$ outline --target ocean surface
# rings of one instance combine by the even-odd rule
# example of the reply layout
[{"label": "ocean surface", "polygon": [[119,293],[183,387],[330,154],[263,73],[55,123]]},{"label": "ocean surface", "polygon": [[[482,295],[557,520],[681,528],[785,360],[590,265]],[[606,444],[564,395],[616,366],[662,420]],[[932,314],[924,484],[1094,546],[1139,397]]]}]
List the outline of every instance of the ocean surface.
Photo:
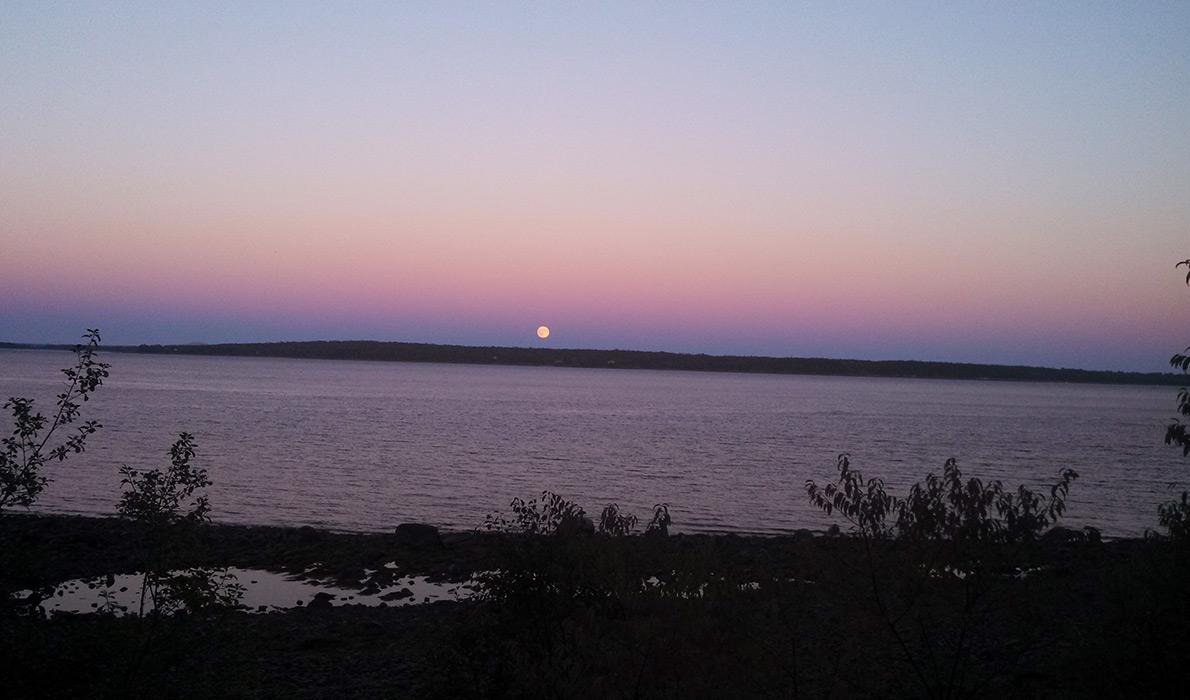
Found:
[{"label": "ocean surface", "polygon": [[[808,506],[804,483],[833,479],[837,454],[850,452],[854,467],[869,476],[882,476],[896,494],[955,456],[965,475],[1040,486],[1053,482],[1061,468],[1072,467],[1082,475],[1071,491],[1066,525],[1099,527],[1107,536],[1133,536],[1156,527],[1156,504],[1171,497],[1170,482],[1190,483],[1190,461],[1162,443],[1165,424],[1173,414],[1176,390],[1166,387],[763,375],[180,356],[100,353],[111,366],[111,377],[84,408],[84,417],[104,424],[86,452],[50,466],[52,480],[35,508],[47,512],[112,514],[120,494],[119,466],[165,467],[169,445],[182,430],[197,436],[199,465],[209,470],[214,519],[222,522],[314,526],[353,531],[385,531],[402,522],[425,522],[454,530],[481,527],[486,514],[547,488],[577,501],[593,515],[613,501],[646,519],[654,503],[668,502],[677,532],[778,533],[835,522]],[[0,350],[0,399],[27,395],[49,414],[72,354],[60,351]]]}]

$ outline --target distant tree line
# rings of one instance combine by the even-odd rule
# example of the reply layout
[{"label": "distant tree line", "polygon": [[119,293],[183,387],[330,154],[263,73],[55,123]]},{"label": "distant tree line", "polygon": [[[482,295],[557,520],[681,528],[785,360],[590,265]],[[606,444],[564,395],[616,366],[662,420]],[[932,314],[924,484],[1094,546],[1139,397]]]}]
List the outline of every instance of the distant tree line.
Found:
[{"label": "distant tree line", "polygon": [[[1115,384],[1176,385],[1185,378],[1180,374],[1100,371],[986,364],[892,360],[886,361],[697,354],[620,350],[489,347],[377,341],[305,341],[289,342],[174,345],[149,345],[109,347],[111,351],[140,353],[418,362],[668,370],[842,376],[1033,381]],[[60,346],[0,343],[0,348],[56,348]]]}]

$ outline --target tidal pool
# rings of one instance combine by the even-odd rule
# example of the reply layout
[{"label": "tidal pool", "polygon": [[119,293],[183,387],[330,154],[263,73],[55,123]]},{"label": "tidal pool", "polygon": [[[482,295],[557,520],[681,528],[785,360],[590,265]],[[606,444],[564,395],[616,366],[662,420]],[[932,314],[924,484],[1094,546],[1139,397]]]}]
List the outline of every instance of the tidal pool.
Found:
[{"label": "tidal pool", "polygon": [[[306,606],[350,605],[402,607],[446,600],[464,600],[477,594],[475,580],[458,582],[432,581],[425,576],[399,575],[392,578],[392,584],[381,587],[373,583],[373,572],[366,569],[358,587],[348,587],[313,576],[314,566],[298,574],[232,567],[225,570],[232,577],[227,580],[244,588],[240,602],[245,612],[264,613]],[[133,573],[103,577],[69,580],[57,585],[50,594],[39,603],[46,615],[109,612],[116,615],[139,614],[143,574]],[[29,600],[34,591],[24,590],[13,594],[12,598]],[[152,602],[145,599],[145,612],[152,611]],[[384,568],[395,569],[395,564],[391,563]]]}]

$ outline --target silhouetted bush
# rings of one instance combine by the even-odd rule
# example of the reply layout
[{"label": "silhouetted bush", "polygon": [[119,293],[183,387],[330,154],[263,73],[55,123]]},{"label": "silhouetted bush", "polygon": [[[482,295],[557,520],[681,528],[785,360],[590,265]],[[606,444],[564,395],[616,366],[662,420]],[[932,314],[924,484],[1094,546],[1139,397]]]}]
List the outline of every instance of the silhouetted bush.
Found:
[{"label": "silhouetted bush", "polygon": [[602,511],[598,528],[598,533],[613,536],[626,536],[632,534],[639,521],[636,515],[623,512],[617,504],[609,504]]},{"label": "silhouetted bush", "polygon": [[203,568],[178,568],[181,562],[180,554],[194,526],[209,521],[210,504],[205,489],[211,485],[206,470],[191,465],[195,452],[194,437],[188,433],[181,433],[170,449],[170,462],[168,468],[140,471],[124,465],[120,471],[124,488],[117,510],[120,516],[140,524],[145,537],[145,568],[143,577],[139,612],[143,617],[147,602],[152,602],[152,614],[163,615],[238,607],[243,590],[228,571]]},{"label": "silhouetted bush", "polygon": [[999,481],[984,482],[974,477],[965,482],[954,458],[947,460],[941,476],[931,473],[923,481],[913,486],[904,500],[886,493],[882,479],[864,479],[861,473],[851,468],[849,454],[841,454],[837,460],[838,480],[820,488],[814,480],[807,480],[806,487],[811,503],[828,514],[837,512],[852,524],[856,535],[877,538],[896,537],[913,541],[1001,543],[1012,543],[1033,540],[1062,516],[1070,486],[1079,475],[1073,469],[1063,469],[1047,497],[1022,485],[1015,490],[1006,490]]},{"label": "silhouetted bush", "polygon": [[1071,469],[1063,469],[1047,495],[1025,488],[1005,489],[999,481],[964,480],[954,458],[946,462],[941,475],[930,474],[902,499],[888,493],[881,478],[866,479],[852,468],[848,454],[838,456],[838,479],[821,487],[811,479],[805,483],[811,503],[828,514],[839,514],[851,524],[851,534],[862,542],[862,559],[853,566],[862,573],[863,589],[853,594],[857,601],[872,600],[878,616],[916,682],[919,694],[948,697],[971,692],[981,681],[970,677],[975,658],[982,653],[993,653],[999,642],[994,633],[1009,601],[992,597],[995,588],[1009,585],[1028,572],[1025,548],[1062,517],[1070,485],[1079,476]]},{"label": "silhouetted bush", "polygon": [[1169,536],[1176,540],[1185,540],[1190,539],[1190,504],[1187,491],[1182,491],[1179,500],[1173,500],[1160,504],[1158,508],[1159,524],[1166,529]]},{"label": "silhouetted bush", "polygon": [[[1180,499],[1166,502],[1159,505],[1158,516],[1159,524],[1166,529],[1169,536],[1175,539],[1184,540],[1190,533],[1190,508],[1187,504],[1188,492],[1183,489]],[[1165,437],[1165,444],[1182,448],[1183,456],[1190,456],[1190,434],[1187,430],[1187,425],[1175,417],[1167,427]],[[1185,374],[1190,372],[1190,346],[1184,352],[1174,354],[1170,360],[1171,366]],[[1190,390],[1183,386],[1177,394],[1177,413],[1183,417],[1190,417]],[[1187,267],[1186,285],[1190,286],[1190,258],[1176,264],[1176,267]]]},{"label": "silhouetted bush", "polygon": [[554,534],[560,525],[567,520],[586,517],[585,511],[579,505],[547,490],[541,493],[540,501],[536,498],[525,501],[518,497],[513,499],[510,505],[512,516],[510,520],[499,513],[488,514],[485,519],[486,530],[529,535],[546,534]]},{"label": "silhouetted bush", "polygon": [[[500,569],[479,574],[478,580],[487,599],[503,604],[523,604],[538,607],[543,599],[568,602],[606,600],[641,591],[641,578],[627,573],[636,566],[625,559],[625,549],[614,542],[632,534],[639,520],[635,515],[624,512],[615,503],[604,507],[597,530],[590,522],[581,506],[550,491],[543,491],[540,497],[528,500],[514,498],[510,505],[511,517],[495,512],[485,517],[485,529],[503,534],[500,543]],[[645,534],[665,533],[671,521],[667,504],[658,504]],[[578,523],[584,523],[603,537],[586,537]]]},{"label": "silhouetted bush", "polygon": [[661,503],[654,506],[652,518],[646,528],[646,534],[665,536],[669,534],[668,530],[672,522],[669,512],[669,503]]},{"label": "silhouetted bush", "polygon": [[[1190,456],[1190,433],[1188,433],[1186,424],[1175,418],[1167,427],[1165,441],[1166,445],[1173,445],[1181,448],[1184,456]],[[1170,360],[1170,365],[1184,374],[1190,371],[1190,346],[1184,351],[1173,355]],[[1190,417],[1190,390],[1184,387],[1179,390],[1177,398],[1177,413],[1183,417]],[[1187,270],[1186,284],[1190,287],[1190,259],[1177,263],[1177,267],[1185,266]]]},{"label": "silhouetted bush", "polygon": [[14,505],[28,507],[35,501],[49,480],[42,469],[49,460],[64,461],[70,454],[84,452],[88,438],[102,426],[97,421],[86,421],[76,426],[74,431],[56,446],[50,447],[51,439],[59,429],[72,424],[81,416],[80,402],[86,402],[108,376],[109,365],[95,360],[100,338],[98,329],[88,329],[84,336],[86,343],[75,348],[76,364],[62,370],[67,380],[65,390],[57,396],[56,411],[50,418],[34,410],[34,400],[26,398],[11,397],[4,403],[4,409],[13,412],[13,433],[0,441],[0,512]]}]

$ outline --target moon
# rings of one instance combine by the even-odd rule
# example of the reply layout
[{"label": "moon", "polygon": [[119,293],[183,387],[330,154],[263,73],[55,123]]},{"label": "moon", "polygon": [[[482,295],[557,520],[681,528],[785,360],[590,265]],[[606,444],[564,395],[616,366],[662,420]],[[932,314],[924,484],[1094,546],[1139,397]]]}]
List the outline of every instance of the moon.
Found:
[{"label": "moon", "polygon": [[548,338],[550,334],[550,329],[546,325],[542,325],[537,328],[536,333],[539,339],[543,340]]}]

